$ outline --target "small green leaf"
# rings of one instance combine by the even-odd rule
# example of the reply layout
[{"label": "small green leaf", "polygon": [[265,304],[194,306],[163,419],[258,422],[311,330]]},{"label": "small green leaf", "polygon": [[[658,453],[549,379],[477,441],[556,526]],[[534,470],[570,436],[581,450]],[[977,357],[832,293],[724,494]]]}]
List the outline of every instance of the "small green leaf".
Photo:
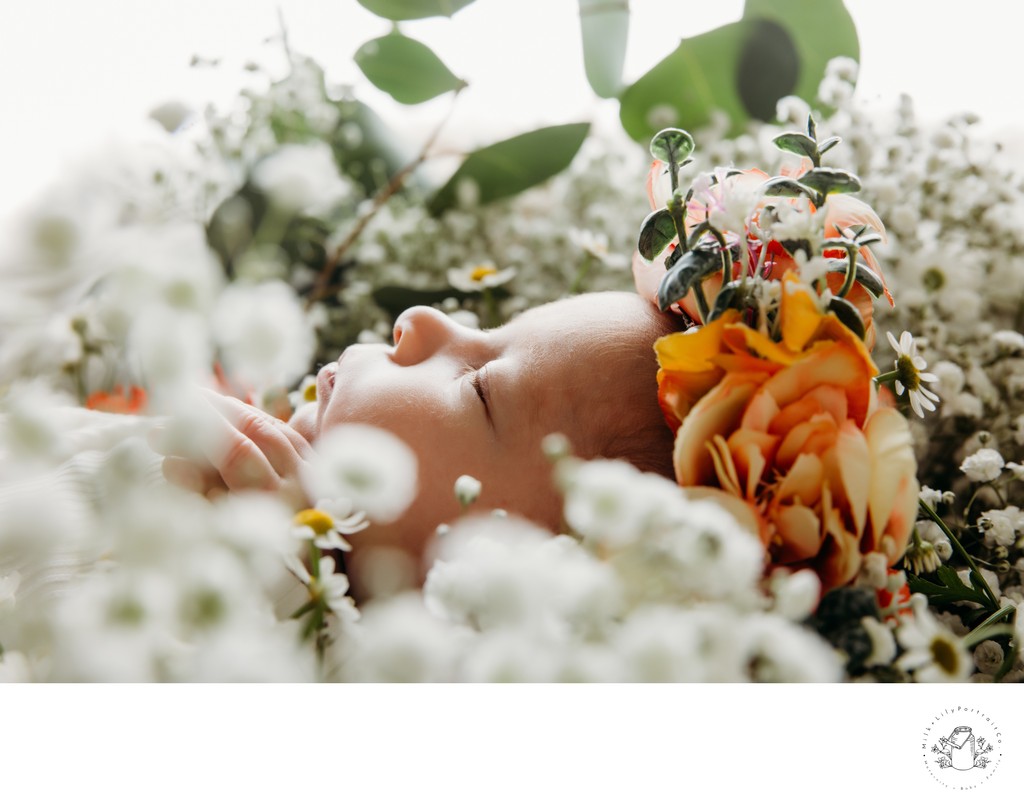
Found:
[{"label": "small green leaf", "polygon": [[745,296],[742,295],[742,281],[732,281],[721,288],[716,298],[711,312],[708,319],[709,323],[721,316],[726,311],[730,309],[741,309],[745,302]]},{"label": "small green leaf", "polygon": [[463,8],[471,4],[474,0],[358,0],[359,4],[380,17],[396,21],[420,19],[438,16],[450,17]]},{"label": "small green leaf", "polygon": [[693,151],[695,147],[694,139],[687,131],[676,128],[667,128],[660,131],[651,139],[650,152],[654,158],[663,162],[681,164]]},{"label": "small green leaf", "polygon": [[812,189],[791,178],[781,176],[772,178],[764,183],[761,188],[761,193],[768,196],[791,197],[795,197],[804,196],[813,199],[814,193]]},{"label": "small green leaf", "polygon": [[[877,299],[884,291],[884,284],[879,276],[869,267],[858,261],[855,270],[855,280]],[[845,259],[834,258],[829,260],[829,273],[835,273],[845,275],[847,270],[847,263]]]},{"label": "small green leaf", "polygon": [[654,211],[646,217],[641,226],[638,242],[638,249],[642,257],[647,261],[651,261],[665,249],[677,236],[676,230],[670,212],[665,208]]},{"label": "small green leaf", "polygon": [[398,33],[393,33],[370,41],[361,46],[355,55],[355,62],[370,81],[377,87],[392,96],[395,100],[405,104],[417,104],[453,90],[461,89],[466,83],[454,75],[447,67],[426,45]]},{"label": "small green leaf", "polygon": [[858,338],[863,339],[865,335],[865,325],[857,307],[845,299],[838,297],[833,297],[829,303],[828,308],[830,312],[834,313],[841,323],[853,332]]},{"label": "small green leaf", "polygon": [[942,565],[934,573],[939,580],[938,584],[908,572],[907,577],[910,588],[913,592],[920,592],[928,596],[930,602],[937,604],[946,604],[961,601],[967,601],[984,605],[989,602],[981,592],[963,583],[956,571],[947,565]]},{"label": "small green leaf", "polygon": [[461,166],[429,202],[428,207],[432,215],[438,215],[455,203],[458,186],[465,181],[475,183],[479,190],[479,199],[483,204],[518,193],[542,182],[564,170],[572,161],[589,131],[589,123],[577,123],[552,126],[526,133],[488,146],[469,154]]},{"label": "small green leaf", "polygon": [[630,17],[628,0],[579,0],[579,6],[585,71],[589,83],[596,94],[603,98],[616,97],[622,88],[621,76],[625,57]]},{"label": "small green leaf", "polygon": [[669,269],[659,285],[658,300],[660,308],[664,311],[687,295],[694,284],[701,282],[721,269],[721,260],[718,251],[697,249],[687,252]]},{"label": "small green leaf", "polygon": [[800,176],[800,183],[813,189],[821,194],[826,195],[833,193],[853,193],[861,190],[861,184],[859,178],[848,172],[834,168],[822,167],[813,169]]},{"label": "small green leaf", "polygon": [[842,137],[834,136],[822,141],[819,145],[819,154],[823,155],[828,151],[837,145],[842,142]]},{"label": "small green leaf", "polygon": [[811,158],[814,158],[818,150],[816,142],[806,135],[798,132],[788,132],[780,135],[773,139],[773,143],[781,150]]}]

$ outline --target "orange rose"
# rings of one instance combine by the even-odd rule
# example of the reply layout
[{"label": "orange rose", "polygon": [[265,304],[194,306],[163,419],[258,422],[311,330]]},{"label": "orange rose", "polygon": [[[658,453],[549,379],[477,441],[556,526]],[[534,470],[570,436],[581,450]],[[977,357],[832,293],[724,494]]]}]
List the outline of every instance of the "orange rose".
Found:
[{"label": "orange rose", "polygon": [[918,483],[908,424],[897,411],[878,402],[873,377],[879,373],[864,344],[832,314],[821,314],[817,296],[791,272],[783,278],[778,342],[741,322],[740,312],[732,311],[694,332],[673,334],[660,339],[655,346],[659,362],[659,401],[670,425],[675,429],[674,466],[678,482],[696,496],[710,486],[719,500],[750,524],[752,514],[773,564],[815,569],[826,589],[847,583],[857,574],[864,554],[878,550],[893,564],[903,553],[917,513]]},{"label": "orange rose", "polygon": [[[762,277],[778,280],[791,270],[797,270],[797,262],[779,241],[772,240],[764,244],[752,234],[759,231],[759,219],[766,204],[803,206],[813,214],[816,209],[810,200],[760,196],[759,189],[771,178],[759,168],[720,174],[714,185],[699,184],[687,209],[685,224],[689,233],[707,217],[728,212],[724,218],[733,220],[724,233],[744,237],[747,256],[733,263],[732,276],[737,279],[743,271],[752,276],[759,268]],[[843,231],[864,224],[885,238],[884,225],[869,205],[848,194],[837,193],[829,196],[826,204],[823,235],[826,239],[838,237]],[[632,266],[637,292],[657,304],[657,291],[665,272],[663,257],[676,247],[674,242],[649,265],[638,253],[634,254]],[[874,346],[873,297],[856,281],[846,298],[856,306],[865,324],[865,342],[869,350]],[[663,200],[668,198],[663,162],[654,160],[648,177],[647,190],[652,209],[659,209],[658,194]],[[882,281],[884,295],[891,306],[893,301],[877,261],[869,248],[865,247],[859,251],[859,259],[874,271]],[[704,279],[702,286],[706,299],[713,303],[722,285],[721,272]],[[677,304],[695,323],[701,322],[693,291]],[[797,179],[813,167],[811,161],[804,158],[796,167],[783,168],[782,175]],[[845,280],[841,274],[829,273],[825,281],[833,293],[838,292]],[[827,258],[846,258],[841,249],[829,249],[822,254]]]}]

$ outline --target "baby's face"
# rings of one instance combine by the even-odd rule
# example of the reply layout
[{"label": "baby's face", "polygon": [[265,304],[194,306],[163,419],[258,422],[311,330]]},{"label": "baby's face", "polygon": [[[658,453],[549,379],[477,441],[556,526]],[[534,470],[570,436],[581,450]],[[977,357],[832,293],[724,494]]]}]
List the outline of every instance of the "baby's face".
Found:
[{"label": "baby's face", "polygon": [[[407,549],[417,554],[424,538],[437,525],[459,515],[452,487],[458,475],[470,474],[484,483],[479,507],[505,508],[552,527],[559,525],[560,504],[551,482],[551,468],[539,448],[544,435],[561,431],[585,455],[596,424],[607,423],[607,403],[615,399],[614,385],[622,385],[621,374],[610,368],[599,341],[593,337],[595,324],[627,321],[648,304],[628,292],[578,296],[530,310],[500,328],[488,331],[468,329],[434,309],[415,306],[396,320],[393,345],[354,345],[318,372],[318,400],[295,416],[292,424],[310,440],[342,423],[364,423],[387,429],[408,444],[418,457],[420,490],[414,505],[389,533],[409,537]],[[654,387],[652,350],[650,368],[637,370]]]}]

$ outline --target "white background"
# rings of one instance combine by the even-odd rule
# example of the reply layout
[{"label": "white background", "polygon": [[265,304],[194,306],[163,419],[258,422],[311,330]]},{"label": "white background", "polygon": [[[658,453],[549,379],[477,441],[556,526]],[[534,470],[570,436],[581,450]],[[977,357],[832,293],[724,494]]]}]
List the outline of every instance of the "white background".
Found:
[{"label": "white background", "polygon": [[[389,24],[348,0],[4,0],[0,4],[0,216],[59,174],[69,157],[79,155],[107,136],[134,132],[154,105],[175,98],[200,109],[207,101],[229,102],[245,76],[240,67],[248,60],[279,61],[280,46],[262,42],[279,31],[278,12],[285,19],[293,49],[313,56],[328,69],[329,79],[354,85],[358,95],[417,135],[445,114],[449,102],[443,98],[415,108],[401,107],[369,86],[350,59],[362,41],[387,33]],[[479,0],[452,18],[412,22],[403,30],[430,45],[455,73],[471,82],[446,133],[458,143],[491,139],[548,123],[615,116],[616,102],[597,100],[583,77],[577,0]],[[1024,72],[1019,13],[1010,0],[846,0],[860,35],[863,67],[859,92],[864,99],[911,94],[924,114],[936,116],[972,109],[998,131],[1019,123],[1018,85]],[[632,16],[625,79],[634,80],[671,51],[680,39],[739,18],[743,0],[631,0]],[[199,70],[188,68],[192,55],[222,59],[222,70]]]}]

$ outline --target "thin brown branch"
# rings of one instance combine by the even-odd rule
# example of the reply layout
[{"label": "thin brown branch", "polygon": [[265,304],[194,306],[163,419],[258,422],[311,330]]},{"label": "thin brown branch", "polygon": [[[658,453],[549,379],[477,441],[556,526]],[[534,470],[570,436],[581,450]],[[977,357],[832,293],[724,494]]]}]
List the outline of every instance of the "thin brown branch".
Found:
[{"label": "thin brown branch", "polygon": [[456,90],[451,107],[448,112],[431,133],[414,159],[395,174],[386,185],[375,194],[370,208],[357,220],[352,229],[338,247],[327,256],[320,272],[307,299],[307,308],[317,301],[337,292],[338,285],[328,286],[335,268],[339,265],[341,259],[359,238],[366,228],[388,200],[403,187],[409,176],[427,160],[436,141],[454,111],[454,103],[460,91]]}]

